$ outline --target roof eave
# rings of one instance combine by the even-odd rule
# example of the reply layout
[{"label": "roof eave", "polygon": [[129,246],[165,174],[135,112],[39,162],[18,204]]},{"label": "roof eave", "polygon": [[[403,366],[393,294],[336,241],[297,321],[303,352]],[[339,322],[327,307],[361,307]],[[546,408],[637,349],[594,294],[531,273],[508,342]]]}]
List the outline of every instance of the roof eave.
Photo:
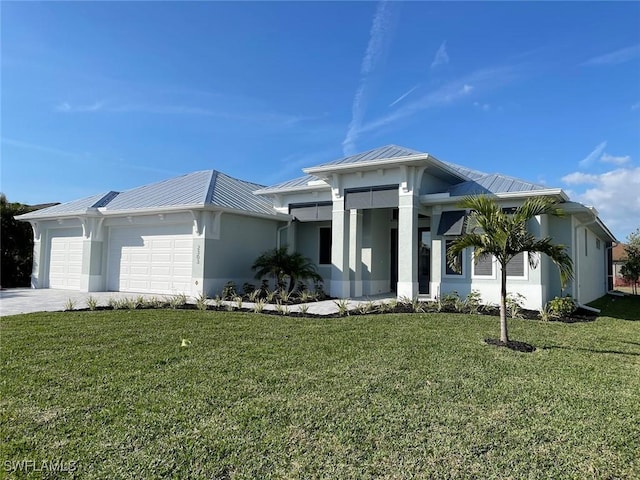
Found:
[{"label": "roof eave", "polygon": [[254,191],[251,193],[258,195],[266,195],[287,193],[291,193],[309,191],[314,191],[329,190],[331,185],[325,184],[323,185],[304,185],[292,187],[280,188],[267,188]]},{"label": "roof eave", "polygon": [[319,176],[334,173],[341,173],[366,169],[371,169],[389,166],[398,166],[398,164],[404,164],[414,162],[419,162],[434,158],[427,154],[422,153],[413,155],[398,157],[379,159],[367,161],[352,163],[328,165],[324,165],[313,167],[302,168],[304,173]]}]

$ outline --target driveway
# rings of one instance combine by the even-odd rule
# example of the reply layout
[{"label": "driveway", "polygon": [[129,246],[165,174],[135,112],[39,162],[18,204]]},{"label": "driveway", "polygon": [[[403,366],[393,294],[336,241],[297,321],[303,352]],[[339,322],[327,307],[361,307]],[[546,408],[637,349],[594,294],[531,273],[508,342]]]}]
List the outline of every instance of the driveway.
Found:
[{"label": "driveway", "polygon": [[134,294],[128,294],[116,292],[80,292],[68,290],[17,288],[15,289],[6,289],[0,290],[0,316],[47,311],[64,311],[66,302],[70,299],[74,302],[75,308],[86,308],[86,300],[91,296],[97,300],[99,306],[106,306],[111,298],[120,298],[138,296]]},{"label": "driveway", "polygon": [[[80,292],[68,290],[18,288],[0,290],[0,316],[4,316],[45,311],[63,311],[69,300],[73,302],[75,309],[83,309],[87,307],[86,301],[90,296],[96,299],[98,306],[107,306],[110,299],[130,298],[142,296],[146,298],[154,297],[163,299],[166,295],[146,295],[131,293],[109,292]],[[331,300],[322,301],[309,303],[308,313],[319,315],[331,315],[339,312],[335,301]],[[355,309],[362,303],[390,301],[393,297],[388,294],[382,294],[369,297],[349,299],[348,306],[349,310]],[[296,312],[300,310],[300,305],[293,305],[288,308],[290,312]],[[253,303],[244,302],[243,307],[253,309]],[[276,310],[276,305],[265,305],[266,310]],[[189,298],[188,302],[193,303],[195,299]],[[213,304],[212,299],[208,303]],[[234,304],[236,302],[224,302]]]}]

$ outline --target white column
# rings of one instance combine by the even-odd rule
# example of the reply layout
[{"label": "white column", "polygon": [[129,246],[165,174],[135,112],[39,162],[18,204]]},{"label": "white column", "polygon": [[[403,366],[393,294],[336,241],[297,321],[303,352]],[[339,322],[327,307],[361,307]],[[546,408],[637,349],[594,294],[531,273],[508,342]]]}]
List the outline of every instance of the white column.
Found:
[{"label": "white column", "polygon": [[411,192],[404,194],[400,191],[399,200],[398,233],[398,277],[397,292],[398,298],[403,297],[414,298],[418,293],[417,257],[418,251],[417,225],[418,213],[417,197]]},{"label": "white column", "polygon": [[362,211],[355,209],[350,210],[349,233],[349,265],[353,283],[352,296],[360,298],[363,294],[362,267],[362,248],[363,226],[363,216]]},{"label": "white column", "polygon": [[34,235],[33,240],[33,261],[31,279],[31,288],[43,288],[42,281],[44,274],[43,270],[44,264],[44,260],[42,257],[42,249],[41,234],[38,222],[31,222]]},{"label": "white column", "polygon": [[339,298],[348,298],[350,294],[349,267],[349,213],[344,210],[344,196],[333,199],[332,226],[332,252],[331,256],[332,264],[330,295]]},{"label": "white column", "polygon": [[443,241],[434,234],[437,232],[441,213],[441,208],[437,206],[432,208],[431,221],[431,269],[430,294],[433,298],[440,296],[440,292],[442,277],[443,265],[442,261],[443,255]]}]

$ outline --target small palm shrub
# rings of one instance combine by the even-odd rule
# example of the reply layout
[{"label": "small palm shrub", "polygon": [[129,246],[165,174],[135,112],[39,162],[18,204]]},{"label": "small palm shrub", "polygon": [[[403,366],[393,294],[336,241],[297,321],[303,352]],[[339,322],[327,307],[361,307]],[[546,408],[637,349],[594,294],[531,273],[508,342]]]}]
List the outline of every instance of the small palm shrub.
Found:
[{"label": "small palm shrub", "polygon": [[257,290],[253,290],[248,296],[250,302],[255,302],[259,300],[261,296],[261,292],[262,293],[260,289],[255,289]]},{"label": "small palm shrub", "polygon": [[552,316],[561,318],[565,317],[569,317],[576,309],[576,307],[572,297],[570,296],[563,297],[556,297],[547,303],[549,310]]},{"label": "small palm shrub", "polygon": [[204,293],[200,293],[196,298],[196,305],[197,309],[203,311],[207,310],[208,306],[207,302],[208,298],[206,294]]},{"label": "small palm shrub", "polygon": [[228,281],[223,288],[222,293],[221,297],[225,300],[231,300],[237,295],[235,282],[231,281]]},{"label": "small palm shrub", "polygon": [[67,311],[73,311],[76,305],[76,301],[70,298],[68,298],[64,305],[64,310]]},{"label": "small palm shrub", "polygon": [[264,309],[265,304],[264,300],[260,299],[259,299],[254,303],[253,310],[256,313],[262,313],[262,312]]},{"label": "small palm shrub", "polygon": [[467,313],[476,314],[478,313],[481,307],[481,293],[477,290],[472,290],[466,297],[464,301],[464,309]]},{"label": "small palm shrub", "polygon": [[238,295],[234,297],[233,300],[235,302],[237,310],[238,309],[242,309],[243,305],[243,298],[240,296]]},{"label": "small palm shrub", "polygon": [[288,315],[289,311],[288,306],[284,304],[283,304],[279,301],[277,301],[275,306],[276,312],[277,312],[282,315]]},{"label": "small palm shrub", "polygon": [[96,310],[98,302],[96,298],[92,296],[89,296],[86,300],[86,304],[90,311],[92,311]]},{"label": "small palm shrub", "polygon": [[335,304],[338,308],[338,312],[340,316],[350,315],[349,314],[349,300],[347,299],[341,299],[334,301]]},{"label": "small palm shrub", "polygon": [[168,302],[170,307],[173,309],[177,309],[183,306],[187,303],[187,299],[186,294],[182,293],[180,294],[174,295],[168,298]]},{"label": "small palm shrub", "polygon": [[309,309],[309,305],[307,304],[301,304],[299,307],[298,311],[303,315],[307,315]]},{"label": "small palm shrub", "polygon": [[507,313],[510,318],[523,318],[521,313],[526,297],[519,293],[508,293],[506,301]]}]

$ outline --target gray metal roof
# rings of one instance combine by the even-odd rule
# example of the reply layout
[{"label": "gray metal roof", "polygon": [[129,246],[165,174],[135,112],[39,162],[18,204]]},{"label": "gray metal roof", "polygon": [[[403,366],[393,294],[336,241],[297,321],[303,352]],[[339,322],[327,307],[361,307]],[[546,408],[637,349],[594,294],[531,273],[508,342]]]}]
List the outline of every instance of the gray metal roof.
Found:
[{"label": "gray metal roof", "polygon": [[116,196],[117,192],[110,191],[112,192],[105,192],[69,202],[56,205],[17,216],[16,218],[23,220],[33,219],[46,217],[65,216],[77,214],[84,214],[88,208],[97,208],[102,205],[105,201]]},{"label": "gray metal roof", "polygon": [[[288,190],[294,190],[305,189],[310,187],[314,187],[317,185],[309,185],[310,181],[311,182],[323,181],[321,179],[315,176],[311,175],[307,175],[300,177],[287,181],[261,189],[254,193],[261,194],[265,194],[278,192]],[[325,183],[326,188],[329,188],[329,185]]]},{"label": "gray metal roof", "polygon": [[459,196],[485,194],[512,193],[517,192],[523,192],[548,189],[548,187],[528,182],[499,174],[490,174],[465,182],[460,183],[449,188],[448,191],[451,196]]},{"label": "gray metal roof", "polygon": [[145,210],[164,207],[199,206],[216,206],[244,212],[272,215],[277,214],[270,199],[254,195],[253,191],[264,187],[261,185],[237,179],[214,170],[195,172],[121,192],[109,192],[43,209],[18,217],[22,219],[55,217],[73,214],[84,214],[89,208],[100,208],[105,212]]},{"label": "gray metal roof", "polygon": [[398,158],[416,155],[426,155],[426,153],[394,145],[388,145],[361,153],[335,160],[312,167],[316,168],[328,166],[354,164],[378,160]]}]

